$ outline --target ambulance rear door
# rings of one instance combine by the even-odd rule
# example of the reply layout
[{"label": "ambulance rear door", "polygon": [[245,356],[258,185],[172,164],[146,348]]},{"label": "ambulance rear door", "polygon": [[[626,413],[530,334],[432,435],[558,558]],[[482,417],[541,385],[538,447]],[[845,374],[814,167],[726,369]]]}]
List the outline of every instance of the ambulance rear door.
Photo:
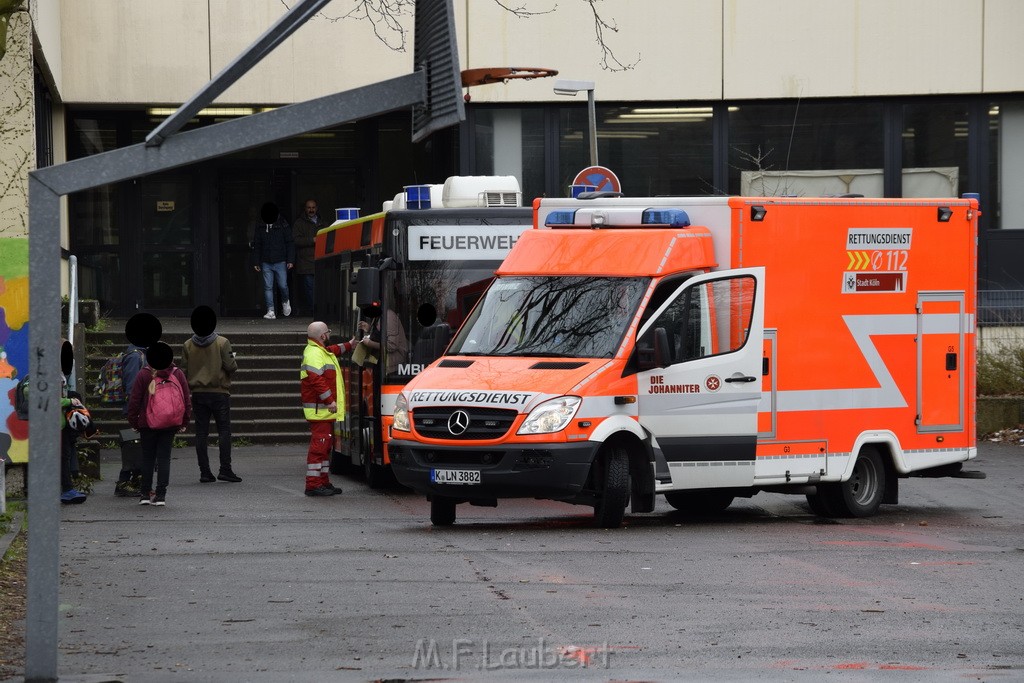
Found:
[{"label": "ambulance rear door", "polygon": [[753,484],[758,425],[757,415],[762,393],[762,361],[764,330],[764,268],[746,268],[703,274],[684,281],[642,325],[636,349],[639,369],[658,363],[662,366],[637,371],[639,417],[642,425],[652,434],[653,443],[670,466],[671,484],[658,489],[741,487]]}]

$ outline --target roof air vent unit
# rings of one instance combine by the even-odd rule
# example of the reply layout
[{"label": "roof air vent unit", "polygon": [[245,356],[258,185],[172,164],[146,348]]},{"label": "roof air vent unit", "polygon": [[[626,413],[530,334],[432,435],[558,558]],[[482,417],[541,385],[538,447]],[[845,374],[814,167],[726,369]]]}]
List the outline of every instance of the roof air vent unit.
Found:
[{"label": "roof air vent unit", "polygon": [[443,205],[447,208],[478,207],[521,207],[521,193],[519,183],[515,176],[452,176],[445,181],[443,192]]}]

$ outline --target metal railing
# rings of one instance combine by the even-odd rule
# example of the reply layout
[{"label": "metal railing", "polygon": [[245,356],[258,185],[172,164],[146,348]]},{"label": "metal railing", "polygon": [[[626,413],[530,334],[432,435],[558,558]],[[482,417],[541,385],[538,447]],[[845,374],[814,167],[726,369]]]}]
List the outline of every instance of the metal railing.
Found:
[{"label": "metal railing", "polygon": [[1024,290],[978,290],[977,321],[979,326],[985,325],[990,326],[1024,326]]}]

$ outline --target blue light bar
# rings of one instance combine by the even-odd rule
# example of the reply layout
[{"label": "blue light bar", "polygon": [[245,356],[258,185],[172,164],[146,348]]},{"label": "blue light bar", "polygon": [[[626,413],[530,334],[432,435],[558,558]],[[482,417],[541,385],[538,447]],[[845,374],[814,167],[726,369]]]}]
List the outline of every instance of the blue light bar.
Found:
[{"label": "blue light bar", "polygon": [[651,224],[666,225],[672,227],[687,227],[691,225],[690,220],[686,211],[679,209],[647,209],[642,213],[641,224]]},{"label": "blue light bar", "polygon": [[556,210],[550,212],[547,216],[545,222],[545,226],[562,225],[574,225],[575,221],[575,210]]}]

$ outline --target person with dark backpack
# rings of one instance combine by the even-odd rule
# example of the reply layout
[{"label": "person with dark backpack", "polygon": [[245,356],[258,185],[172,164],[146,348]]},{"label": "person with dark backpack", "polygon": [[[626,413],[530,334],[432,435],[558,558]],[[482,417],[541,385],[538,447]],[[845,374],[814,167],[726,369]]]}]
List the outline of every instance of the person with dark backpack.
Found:
[{"label": "person with dark backpack", "polygon": [[[123,385],[124,399],[122,415],[127,417],[134,381],[139,371],[145,363],[145,355],[147,347],[159,340],[162,333],[162,326],[158,318],[151,314],[141,312],[133,315],[125,324],[125,335],[128,341],[128,347],[120,356],[119,368]],[[121,448],[122,463],[115,489],[115,496],[122,497],[139,496],[141,475],[139,463],[134,460],[135,449]]]},{"label": "person with dark backpack", "polygon": [[[128,412],[129,424],[140,432],[142,453],[141,470],[140,505],[164,506],[169,479],[171,451],[175,434],[185,431],[191,420],[191,400],[187,379],[182,371],[173,363],[173,351],[165,342],[155,342],[146,351],[147,365],[140,370],[132,386]],[[152,490],[154,462],[157,468],[157,486]]]}]

